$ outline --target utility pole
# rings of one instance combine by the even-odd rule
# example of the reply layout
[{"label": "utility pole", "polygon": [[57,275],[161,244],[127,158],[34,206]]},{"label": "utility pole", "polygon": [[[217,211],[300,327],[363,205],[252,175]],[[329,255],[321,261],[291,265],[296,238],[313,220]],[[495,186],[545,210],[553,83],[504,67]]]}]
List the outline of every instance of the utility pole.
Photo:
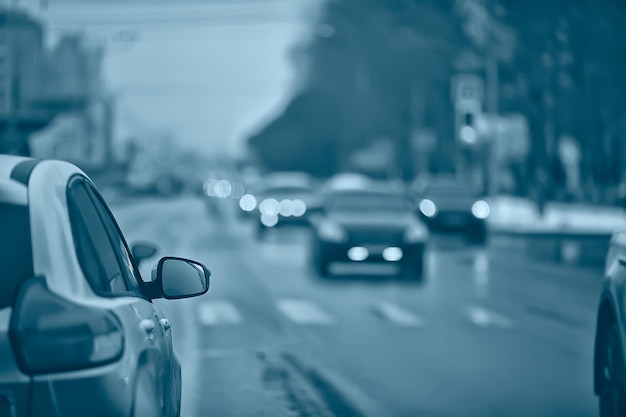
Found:
[{"label": "utility pole", "polygon": [[[485,69],[487,89],[486,105],[487,113],[493,116],[492,120],[497,118],[499,111],[499,65],[497,56],[493,52],[488,52],[485,64]],[[490,139],[488,156],[488,195],[495,196],[498,191],[498,184],[496,180],[498,177],[498,163],[495,151],[496,147],[496,143],[499,139],[497,134],[493,128]]]}]

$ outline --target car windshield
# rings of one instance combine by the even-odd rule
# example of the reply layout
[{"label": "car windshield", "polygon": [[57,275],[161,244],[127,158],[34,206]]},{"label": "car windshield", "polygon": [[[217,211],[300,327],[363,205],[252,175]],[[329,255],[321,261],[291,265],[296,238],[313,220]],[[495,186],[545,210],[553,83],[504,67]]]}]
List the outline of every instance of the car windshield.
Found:
[{"label": "car windshield", "polygon": [[473,195],[468,188],[454,185],[449,186],[431,186],[426,189],[424,193],[424,197],[431,197],[435,198],[439,197],[444,198],[456,198],[460,199],[467,198],[471,198]]},{"label": "car windshield", "polygon": [[26,206],[0,202],[0,284],[1,288],[0,295],[0,309],[11,305],[16,291],[22,281],[33,275],[33,266],[28,207]]},{"label": "car windshield", "polygon": [[408,212],[408,206],[405,198],[398,195],[382,193],[347,193],[336,195],[329,199],[327,210],[331,212]]}]

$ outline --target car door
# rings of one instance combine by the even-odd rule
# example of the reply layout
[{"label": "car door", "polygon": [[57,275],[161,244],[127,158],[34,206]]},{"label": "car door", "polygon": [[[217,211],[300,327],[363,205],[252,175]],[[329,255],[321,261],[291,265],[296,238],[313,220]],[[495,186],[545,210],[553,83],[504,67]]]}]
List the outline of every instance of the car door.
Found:
[{"label": "car door", "polygon": [[126,348],[137,360],[137,372],[142,374],[141,381],[150,380],[148,389],[156,396],[155,400],[163,410],[165,388],[170,379],[171,367],[171,341],[169,329],[164,327],[160,320],[162,316],[150,301],[143,297],[139,281],[140,277],[126,244],[108,208],[89,182],[82,177],[75,177],[69,184],[68,202],[72,225],[75,231],[77,256],[85,275],[91,286],[99,296],[124,300],[114,309],[125,327],[127,337]]},{"label": "car door", "polygon": [[[114,247],[118,253],[118,257],[121,261],[122,268],[127,276],[131,289],[136,296],[146,301],[141,289],[141,283],[143,280],[126,241],[115,219],[103,198],[94,186],[89,183],[85,183],[110,237]],[[171,331],[171,325],[160,309],[151,302],[139,302],[139,308],[146,310],[146,315],[155,317],[160,335],[161,348],[166,361],[169,361],[173,354]],[[164,376],[165,386],[170,380],[170,375],[166,373]],[[167,366],[165,370],[167,373],[171,367]]]}]

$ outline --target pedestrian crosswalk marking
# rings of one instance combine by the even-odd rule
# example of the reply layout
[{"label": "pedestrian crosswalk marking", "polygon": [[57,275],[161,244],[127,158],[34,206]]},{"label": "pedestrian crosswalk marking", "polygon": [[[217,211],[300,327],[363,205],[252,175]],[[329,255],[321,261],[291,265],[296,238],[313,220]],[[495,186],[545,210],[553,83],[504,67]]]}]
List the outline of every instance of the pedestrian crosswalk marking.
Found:
[{"label": "pedestrian crosswalk marking", "polygon": [[374,311],[382,317],[395,325],[402,327],[420,327],[424,325],[424,320],[412,312],[401,307],[393,303],[385,302],[377,304],[374,308]]},{"label": "pedestrian crosswalk marking", "polygon": [[234,325],[239,324],[243,321],[241,315],[235,306],[230,302],[226,300],[213,300],[205,302],[199,306],[199,320],[201,324],[209,326],[220,325]]},{"label": "pedestrian crosswalk marking", "polygon": [[281,313],[285,315],[292,323],[303,325],[329,325],[334,323],[333,318],[318,305],[311,301],[300,299],[287,298],[278,300],[277,306]]},{"label": "pedestrian crosswalk marking", "polygon": [[498,327],[507,329],[513,327],[513,321],[504,315],[491,311],[479,306],[469,306],[467,309],[467,313],[470,320],[476,325],[480,327]]}]

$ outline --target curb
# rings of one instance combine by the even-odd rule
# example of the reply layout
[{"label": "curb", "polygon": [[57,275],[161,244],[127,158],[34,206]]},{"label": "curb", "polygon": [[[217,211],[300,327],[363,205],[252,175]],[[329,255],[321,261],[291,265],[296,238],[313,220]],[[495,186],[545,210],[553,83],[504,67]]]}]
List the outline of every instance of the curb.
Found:
[{"label": "curb", "polygon": [[609,247],[612,234],[611,232],[561,230],[557,231],[544,231],[492,229],[491,234],[496,247],[514,250],[522,250],[529,259],[572,265],[583,266],[603,267]]}]

